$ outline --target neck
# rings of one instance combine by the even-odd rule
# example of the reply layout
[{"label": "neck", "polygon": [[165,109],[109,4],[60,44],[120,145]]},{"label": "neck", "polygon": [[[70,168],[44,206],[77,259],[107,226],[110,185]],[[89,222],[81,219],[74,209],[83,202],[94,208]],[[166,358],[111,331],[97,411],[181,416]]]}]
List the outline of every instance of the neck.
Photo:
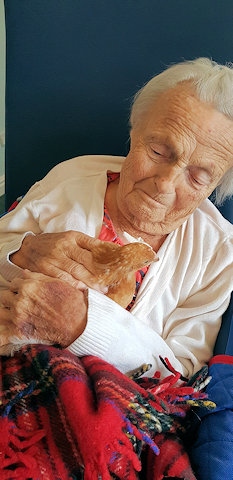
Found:
[{"label": "neck", "polygon": [[158,235],[145,232],[138,229],[133,225],[122,215],[117,206],[117,199],[116,197],[118,182],[112,182],[107,188],[105,198],[105,204],[106,206],[115,230],[118,236],[127,244],[126,240],[124,236],[124,231],[135,238],[139,238],[140,237],[153,248],[154,251],[157,252],[165,240],[167,235]]}]

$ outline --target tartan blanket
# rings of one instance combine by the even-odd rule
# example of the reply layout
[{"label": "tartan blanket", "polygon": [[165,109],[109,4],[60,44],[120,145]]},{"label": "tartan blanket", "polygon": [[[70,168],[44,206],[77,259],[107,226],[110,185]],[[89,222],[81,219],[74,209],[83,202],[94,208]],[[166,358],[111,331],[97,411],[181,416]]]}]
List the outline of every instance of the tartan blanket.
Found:
[{"label": "tartan blanket", "polygon": [[[202,383],[207,374],[206,368],[190,381],[183,380],[177,384],[181,377],[168,363],[168,377],[162,380],[158,371],[153,378],[142,376],[137,372],[130,378],[120,372],[111,365],[93,356],[78,358],[66,350],[41,345],[25,346],[13,357],[0,357],[0,364],[0,433],[0,480],[133,480],[140,479],[153,480],[172,479],[196,480],[184,447],[184,436],[188,429],[189,412],[199,406],[209,408],[215,407],[201,390]],[[150,367],[142,367],[143,374]]]}]

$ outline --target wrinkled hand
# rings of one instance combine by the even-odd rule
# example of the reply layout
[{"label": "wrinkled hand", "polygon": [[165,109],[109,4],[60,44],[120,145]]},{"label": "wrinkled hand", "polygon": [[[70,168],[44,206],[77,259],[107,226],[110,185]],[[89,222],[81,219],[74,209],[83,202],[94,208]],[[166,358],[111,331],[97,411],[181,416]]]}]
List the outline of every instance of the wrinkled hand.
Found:
[{"label": "wrinkled hand", "polygon": [[10,258],[12,262],[23,269],[27,269],[34,272],[42,273],[51,277],[58,278],[67,282],[79,289],[89,287],[106,293],[107,290],[102,286],[99,285],[95,276],[92,261],[91,249],[95,246],[99,245],[100,241],[82,233],[74,231],[68,231],[59,233],[48,233],[36,235],[30,235],[26,236],[22,243],[20,250],[12,254]]},{"label": "wrinkled hand", "polygon": [[[16,336],[20,337],[25,336],[30,339],[30,337],[35,338],[65,347],[69,345],[77,338],[81,335],[85,328],[87,320],[87,296],[85,291],[79,290],[68,283],[62,280],[49,277],[42,274],[23,271],[23,278],[17,278],[9,283],[9,290],[5,290],[0,293],[0,323],[8,325],[9,331],[12,330]],[[8,343],[5,338],[0,338],[1,345]]]}]

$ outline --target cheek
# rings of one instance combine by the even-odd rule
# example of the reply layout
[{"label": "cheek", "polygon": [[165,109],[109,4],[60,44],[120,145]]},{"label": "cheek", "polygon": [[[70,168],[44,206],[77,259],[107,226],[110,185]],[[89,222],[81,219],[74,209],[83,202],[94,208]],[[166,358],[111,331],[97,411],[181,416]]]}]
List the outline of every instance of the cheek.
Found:
[{"label": "cheek", "polygon": [[202,202],[206,197],[206,195],[200,192],[193,192],[187,191],[183,188],[178,192],[177,199],[175,209],[178,215],[181,211],[185,216],[191,214]]},{"label": "cheek", "polygon": [[130,151],[126,159],[122,168],[122,173],[121,177],[126,184],[128,183],[131,187],[136,183],[142,179],[147,178],[145,177],[151,176],[151,172],[149,170],[148,162],[146,156],[142,151],[138,149],[138,150],[134,149],[133,151]]},{"label": "cheek", "polygon": [[135,182],[135,170],[134,165],[130,158],[127,157],[127,159],[124,164],[122,168],[120,178],[119,187],[118,189],[121,194],[126,194],[130,191],[131,191]]}]

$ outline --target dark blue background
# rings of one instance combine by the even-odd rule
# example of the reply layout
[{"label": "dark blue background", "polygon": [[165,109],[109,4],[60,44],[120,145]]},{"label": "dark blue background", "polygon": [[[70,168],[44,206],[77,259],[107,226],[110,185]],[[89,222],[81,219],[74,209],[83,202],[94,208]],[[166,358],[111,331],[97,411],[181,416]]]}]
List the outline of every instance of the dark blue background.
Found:
[{"label": "dark blue background", "polygon": [[54,164],[77,155],[91,153],[126,154],[128,150],[128,115],[133,94],[150,78],[171,63],[200,56],[207,56],[224,63],[233,60],[233,4],[232,0],[54,0],[5,0],[7,39],[6,136],[6,199],[7,207],[19,195],[26,192],[33,182],[41,178]]}]

